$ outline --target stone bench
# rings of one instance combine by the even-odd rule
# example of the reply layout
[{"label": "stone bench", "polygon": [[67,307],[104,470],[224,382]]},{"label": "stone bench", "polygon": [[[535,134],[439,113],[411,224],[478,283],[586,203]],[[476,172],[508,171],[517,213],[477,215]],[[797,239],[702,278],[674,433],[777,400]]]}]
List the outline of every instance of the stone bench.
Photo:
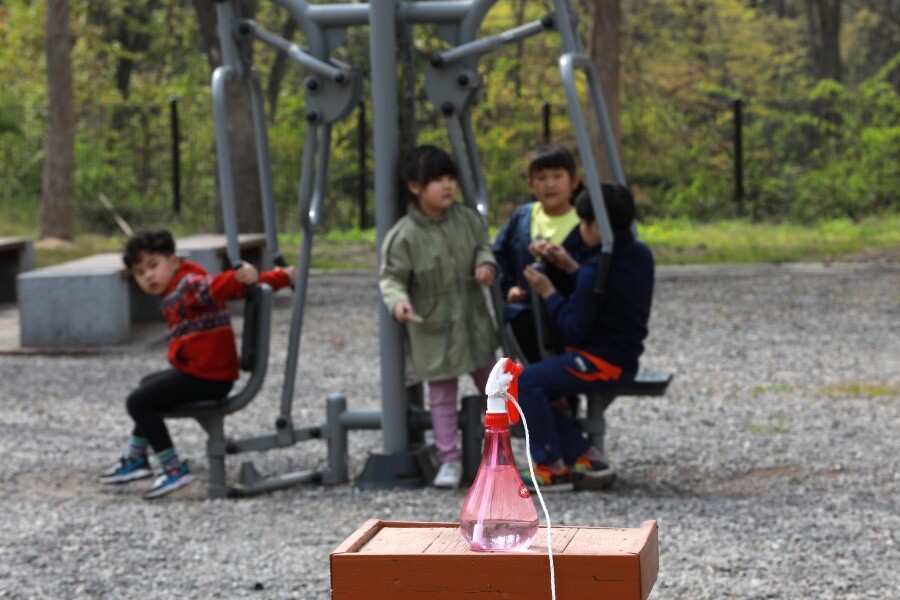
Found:
[{"label": "stone bench", "polygon": [[34,250],[32,240],[25,238],[6,238],[0,237],[0,303],[7,302],[16,302],[17,276],[21,273],[29,271],[34,268],[35,260]]},{"label": "stone bench", "polygon": [[[25,347],[55,347],[112,345],[127,342],[133,322],[161,320],[158,298],[142,293],[124,265],[120,253],[104,253],[51,266],[18,275],[18,296],[20,312],[20,344]],[[221,272],[225,262],[226,244],[224,235],[202,235],[181,239],[176,242],[176,251],[180,256],[199,263],[212,273]],[[248,234],[238,237],[243,259],[266,269],[265,235]]]},{"label": "stone bench", "polygon": [[[221,272],[227,268],[227,241],[226,236],[219,234],[201,234],[183,238],[179,238],[176,243],[176,253],[200,265],[213,274]],[[242,260],[252,263],[261,270],[268,270],[274,267],[269,254],[266,250],[266,237],[262,234],[240,234],[238,240]]]}]

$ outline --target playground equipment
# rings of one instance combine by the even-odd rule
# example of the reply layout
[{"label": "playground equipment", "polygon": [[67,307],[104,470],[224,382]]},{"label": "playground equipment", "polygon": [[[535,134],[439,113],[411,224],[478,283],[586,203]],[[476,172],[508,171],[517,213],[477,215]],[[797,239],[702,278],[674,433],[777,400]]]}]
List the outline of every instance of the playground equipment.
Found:
[{"label": "playground equipment", "polygon": [[[260,386],[250,384],[222,405],[190,405],[172,415],[196,417],[210,433],[209,450],[211,463],[227,454],[289,446],[298,442],[325,436],[329,443],[329,467],[323,473],[302,473],[262,480],[251,467],[244,467],[241,487],[227,487],[217,474],[209,490],[211,496],[255,493],[306,481],[346,483],[346,434],[349,429],[383,429],[383,452],[371,454],[359,484],[372,487],[421,486],[421,463],[409,442],[430,425],[427,413],[409,401],[403,375],[402,331],[382,306],[379,313],[382,411],[349,411],[342,396],[328,398],[328,423],[320,427],[294,428],[291,415],[313,240],[325,200],[332,124],[348,115],[358,103],[362,92],[362,71],[335,59],[331,52],[346,39],[348,28],[369,25],[372,103],[374,117],[375,195],[378,245],[399,216],[395,173],[399,159],[396,58],[396,43],[412,44],[411,27],[422,24],[436,24],[439,37],[451,47],[432,56],[425,70],[425,87],[428,98],[444,118],[465,201],[486,218],[489,201],[470,114],[482,80],[477,70],[477,58],[504,45],[548,31],[557,31],[561,40],[560,71],[577,143],[602,236],[601,259],[595,288],[602,291],[614,241],[585,124],[582,103],[576,85],[576,71],[583,73],[616,183],[626,184],[600,86],[577,30],[578,17],[571,0],[552,0],[553,11],[536,21],[493,36],[477,39],[483,20],[498,0],[372,0],[367,4],[311,4],[305,0],[271,0],[290,14],[305,38],[306,47],[298,46],[239,16],[238,0],[217,0],[216,7],[223,63],[212,75],[212,97],[224,228],[228,241],[227,255],[233,266],[239,264],[236,204],[227,127],[226,81],[244,82],[250,93],[265,231],[274,265],[286,264],[279,250],[263,98],[258,76],[252,65],[241,60],[238,46],[255,40],[282,52],[308,72],[304,84],[307,123],[298,198],[302,232],[280,411],[274,435],[228,443],[219,433],[223,417],[249,402]],[[469,476],[479,461],[480,398],[464,399],[462,416],[464,460]],[[266,363],[259,354],[251,366],[251,382],[263,376]],[[244,336],[261,342],[268,337],[247,324]],[[501,335],[505,354],[514,354],[514,339]],[[501,303],[498,286],[492,293],[496,309]],[[262,310],[258,328],[269,326]]]}]

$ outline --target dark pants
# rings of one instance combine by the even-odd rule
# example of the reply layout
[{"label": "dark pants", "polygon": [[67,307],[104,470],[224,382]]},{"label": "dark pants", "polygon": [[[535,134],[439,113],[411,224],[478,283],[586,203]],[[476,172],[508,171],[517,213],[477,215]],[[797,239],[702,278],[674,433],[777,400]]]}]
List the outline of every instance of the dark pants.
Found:
[{"label": "dark pants", "polygon": [[574,396],[578,394],[612,390],[622,386],[633,379],[633,374],[622,373],[618,381],[589,380],[598,376],[598,368],[575,352],[567,351],[537,363],[529,364],[519,377],[519,401],[526,418],[529,431],[531,455],[536,464],[550,464],[561,457],[567,464],[571,464],[592,446],[571,420],[551,405],[551,401],[563,396]]},{"label": "dark pants", "polygon": [[[522,353],[530,365],[541,361],[542,357],[533,310],[527,309],[521,311],[509,321],[512,331]],[[545,346],[544,352],[554,355],[564,351],[563,345],[559,341],[554,328],[546,317],[546,313],[544,310],[543,331]],[[570,394],[565,397],[571,418],[576,414],[578,407],[578,395]]]},{"label": "dark pants", "polygon": [[161,413],[178,405],[201,400],[212,400],[224,398],[233,386],[233,381],[215,381],[203,379],[172,369],[146,375],[141,381],[139,387],[130,393],[126,402],[126,407],[135,424],[133,435],[148,440],[156,454],[174,447]]},{"label": "dark pants", "polygon": [[531,310],[523,310],[509,321],[510,326],[525,359],[530,363],[535,363],[541,360],[541,353],[537,338],[537,334],[533,314]]}]

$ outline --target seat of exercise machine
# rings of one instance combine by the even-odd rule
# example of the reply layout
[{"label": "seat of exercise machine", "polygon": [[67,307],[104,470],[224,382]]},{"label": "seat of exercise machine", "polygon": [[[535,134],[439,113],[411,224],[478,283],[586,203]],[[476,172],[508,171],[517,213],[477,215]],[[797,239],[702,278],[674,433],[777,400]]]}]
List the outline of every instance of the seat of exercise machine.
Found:
[{"label": "seat of exercise machine", "polygon": [[664,394],[673,377],[672,373],[639,371],[634,381],[617,394],[620,395],[629,395],[629,392],[635,395],[652,396],[660,396]]},{"label": "seat of exercise machine", "polygon": [[241,409],[251,401],[261,387],[267,368],[269,348],[269,333],[273,300],[273,290],[269,285],[263,285],[248,287],[244,310],[244,320],[240,362],[241,369],[251,374],[242,388],[232,392],[225,398],[219,399],[201,400],[176,406],[164,412],[164,417],[175,418],[192,417],[212,413],[220,413],[229,414]]}]

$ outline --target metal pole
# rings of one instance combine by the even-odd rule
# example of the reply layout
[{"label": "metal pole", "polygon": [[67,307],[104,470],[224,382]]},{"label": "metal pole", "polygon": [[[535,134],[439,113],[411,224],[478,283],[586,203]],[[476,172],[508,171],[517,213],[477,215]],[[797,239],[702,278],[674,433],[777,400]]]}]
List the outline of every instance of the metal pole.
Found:
[{"label": "metal pole", "polygon": [[[379,249],[389,229],[396,222],[398,215],[398,193],[395,174],[399,163],[399,121],[396,98],[397,84],[396,61],[396,0],[371,0],[370,5],[370,45],[373,116],[373,143],[376,160],[374,168],[377,241]],[[383,450],[388,454],[404,452],[408,449],[408,436],[406,424],[406,399],[404,381],[402,331],[399,324],[393,321],[383,304],[379,303],[379,320],[381,369]]]},{"label": "metal pole", "polygon": [[250,95],[255,144],[256,149],[263,219],[267,242],[267,249],[275,264],[282,267],[287,266],[285,261],[280,252],[277,234],[275,196],[272,175],[269,145],[263,97],[258,75],[255,71],[251,71],[247,80],[248,90]]},{"label": "metal pole", "polygon": [[171,181],[173,196],[173,213],[180,216],[181,210],[180,177],[180,133],[178,113],[178,98],[174,94],[170,99],[171,142],[172,154],[172,172]]},{"label": "metal pole", "polygon": [[543,134],[542,139],[544,144],[549,144],[551,141],[551,106],[548,101],[544,101],[542,107]]},{"label": "metal pole", "polygon": [[338,484],[347,482],[349,478],[347,460],[348,441],[347,436],[347,429],[341,426],[340,418],[347,408],[347,402],[345,396],[338,394],[331,394],[326,400],[327,427],[326,431],[328,463],[328,467],[323,474],[323,484]]},{"label": "metal pole", "polygon": [[367,197],[366,156],[367,146],[366,121],[365,106],[364,102],[360,102],[358,113],[358,190],[359,212],[359,229],[364,230],[368,227],[366,204]]},{"label": "metal pole", "polygon": [[743,176],[742,153],[742,98],[736,97],[733,101],[734,154],[734,174],[735,188],[734,197],[738,216],[742,216],[744,212],[744,197]]},{"label": "metal pole", "polygon": [[223,223],[227,241],[227,251],[229,267],[233,268],[240,264],[240,255],[233,176],[227,122],[227,110],[225,96],[225,86],[227,81],[234,73],[231,67],[226,65],[217,68],[213,73],[211,86],[212,90],[213,109],[216,137],[215,142],[222,208]]}]

